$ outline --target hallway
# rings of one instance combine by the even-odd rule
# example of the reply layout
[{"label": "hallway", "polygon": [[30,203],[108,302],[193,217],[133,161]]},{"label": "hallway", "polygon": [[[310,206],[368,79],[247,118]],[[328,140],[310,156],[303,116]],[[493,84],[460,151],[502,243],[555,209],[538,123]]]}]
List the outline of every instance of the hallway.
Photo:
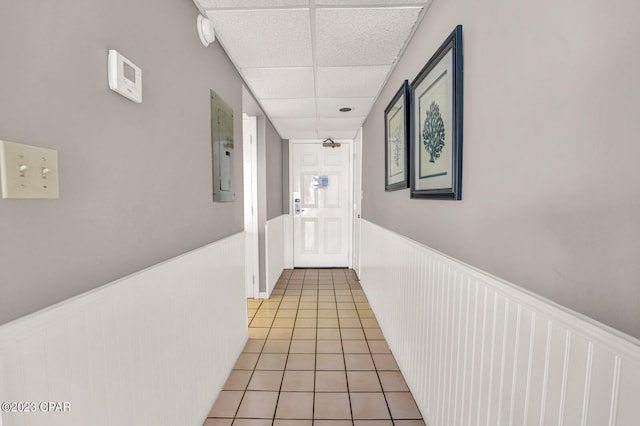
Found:
[{"label": "hallway", "polygon": [[424,425],[421,416],[384,338],[354,271],[346,269],[299,269],[284,271],[269,300],[248,300],[249,339],[204,425],[211,426],[273,425],[320,426],[413,426]]}]

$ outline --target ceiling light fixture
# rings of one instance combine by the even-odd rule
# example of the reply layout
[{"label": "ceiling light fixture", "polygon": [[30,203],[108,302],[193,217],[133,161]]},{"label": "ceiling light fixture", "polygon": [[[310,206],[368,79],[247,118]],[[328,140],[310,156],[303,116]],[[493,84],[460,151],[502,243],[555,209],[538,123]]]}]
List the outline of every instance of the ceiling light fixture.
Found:
[{"label": "ceiling light fixture", "polygon": [[205,47],[210,46],[208,45],[215,41],[215,34],[212,21],[208,19],[199,14],[197,17],[197,28],[200,40]]},{"label": "ceiling light fixture", "polygon": [[338,110],[341,112],[348,112],[352,111],[352,108],[348,107],[343,107]]}]

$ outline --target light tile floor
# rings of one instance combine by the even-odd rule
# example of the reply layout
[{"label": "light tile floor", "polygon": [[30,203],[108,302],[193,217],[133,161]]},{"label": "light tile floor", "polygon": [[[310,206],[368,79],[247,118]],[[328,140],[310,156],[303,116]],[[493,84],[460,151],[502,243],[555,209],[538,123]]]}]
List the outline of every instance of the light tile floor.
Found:
[{"label": "light tile floor", "polygon": [[425,426],[424,422],[375,318],[354,271],[346,269],[297,269],[284,271],[269,300],[248,300],[249,328],[249,340],[245,347],[203,426],[392,426]]}]

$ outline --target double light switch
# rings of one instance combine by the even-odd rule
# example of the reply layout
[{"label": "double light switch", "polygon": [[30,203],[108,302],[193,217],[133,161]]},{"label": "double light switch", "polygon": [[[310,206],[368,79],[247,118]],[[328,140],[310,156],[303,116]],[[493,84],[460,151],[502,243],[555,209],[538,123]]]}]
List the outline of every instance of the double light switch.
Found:
[{"label": "double light switch", "polygon": [[0,140],[0,178],[2,189],[2,198],[7,199],[59,199],[58,165],[57,152],[56,150]]}]

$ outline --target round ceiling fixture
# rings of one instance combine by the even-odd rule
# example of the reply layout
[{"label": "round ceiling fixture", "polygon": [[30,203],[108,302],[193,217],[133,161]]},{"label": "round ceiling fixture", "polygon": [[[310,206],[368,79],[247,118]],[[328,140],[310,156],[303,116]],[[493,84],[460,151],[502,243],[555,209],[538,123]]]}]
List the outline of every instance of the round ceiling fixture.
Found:
[{"label": "round ceiling fixture", "polygon": [[338,110],[341,112],[348,112],[352,111],[352,108],[348,107],[343,107]]}]

